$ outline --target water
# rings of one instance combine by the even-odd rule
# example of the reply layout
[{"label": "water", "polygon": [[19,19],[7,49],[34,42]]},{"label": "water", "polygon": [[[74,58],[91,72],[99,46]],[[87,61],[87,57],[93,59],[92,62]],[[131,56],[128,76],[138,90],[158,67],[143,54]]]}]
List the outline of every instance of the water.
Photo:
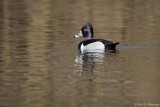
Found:
[{"label": "water", "polygon": [[[113,0],[81,0],[77,1],[71,0],[66,0],[62,1],[58,0],[51,1],[51,0],[40,1],[22,0],[23,1],[15,0],[1,0],[0,5],[0,89],[0,107],[125,107],[146,106],[159,107],[160,105],[160,71],[160,54],[159,56],[160,50],[160,16],[159,12],[160,8],[160,0],[121,0],[117,1]],[[120,42],[116,53],[86,53],[82,54],[75,48],[83,38],[73,38],[73,36],[79,32],[82,25],[88,22],[92,23],[94,28],[94,37],[109,40],[115,42]]]}]

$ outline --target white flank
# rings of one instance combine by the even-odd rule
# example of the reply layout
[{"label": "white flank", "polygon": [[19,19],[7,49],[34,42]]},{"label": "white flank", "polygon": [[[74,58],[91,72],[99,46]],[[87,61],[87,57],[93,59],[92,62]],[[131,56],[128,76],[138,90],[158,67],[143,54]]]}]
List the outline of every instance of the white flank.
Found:
[{"label": "white flank", "polygon": [[84,52],[104,52],[105,48],[104,44],[101,42],[94,42],[92,43],[91,43],[85,46],[82,44],[81,47],[81,51]]}]

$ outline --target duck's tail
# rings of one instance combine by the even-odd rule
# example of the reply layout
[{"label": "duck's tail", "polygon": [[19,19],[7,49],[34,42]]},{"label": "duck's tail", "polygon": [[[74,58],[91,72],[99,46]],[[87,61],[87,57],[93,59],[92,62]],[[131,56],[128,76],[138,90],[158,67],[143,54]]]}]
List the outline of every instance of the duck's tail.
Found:
[{"label": "duck's tail", "polygon": [[118,42],[114,43],[112,43],[110,44],[111,48],[110,46],[111,49],[115,49],[116,45],[118,45],[120,43]]},{"label": "duck's tail", "polygon": [[116,43],[111,43],[107,45],[106,50],[113,52],[117,51],[116,50],[116,45],[120,44],[118,43],[120,42],[114,42]]}]

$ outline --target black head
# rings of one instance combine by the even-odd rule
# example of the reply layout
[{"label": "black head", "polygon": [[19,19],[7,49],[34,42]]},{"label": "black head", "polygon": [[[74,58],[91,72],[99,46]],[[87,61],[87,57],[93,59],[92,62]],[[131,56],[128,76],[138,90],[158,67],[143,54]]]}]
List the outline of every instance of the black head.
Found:
[{"label": "black head", "polygon": [[91,24],[89,23],[86,24],[82,27],[80,32],[76,35],[73,37],[78,37],[83,36],[85,40],[90,39],[94,38],[93,37],[93,28]]},{"label": "black head", "polygon": [[89,23],[85,24],[81,29],[81,33],[82,31],[83,36],[85,39],[89,39],[93,38],[93,28],[91,24]]}]

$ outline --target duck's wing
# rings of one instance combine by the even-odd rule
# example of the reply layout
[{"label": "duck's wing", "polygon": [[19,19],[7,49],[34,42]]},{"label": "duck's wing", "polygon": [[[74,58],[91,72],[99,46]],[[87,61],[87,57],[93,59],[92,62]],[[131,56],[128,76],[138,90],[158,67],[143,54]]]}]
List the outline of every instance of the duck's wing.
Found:
[{"label": "duck's wing", "polygon": [[99,40],[105,45],[105,49],[108,50],[115,50],[117,44],[118,46],[119,42],[117,42],[113,43],[113,42],[101,39]]}]

